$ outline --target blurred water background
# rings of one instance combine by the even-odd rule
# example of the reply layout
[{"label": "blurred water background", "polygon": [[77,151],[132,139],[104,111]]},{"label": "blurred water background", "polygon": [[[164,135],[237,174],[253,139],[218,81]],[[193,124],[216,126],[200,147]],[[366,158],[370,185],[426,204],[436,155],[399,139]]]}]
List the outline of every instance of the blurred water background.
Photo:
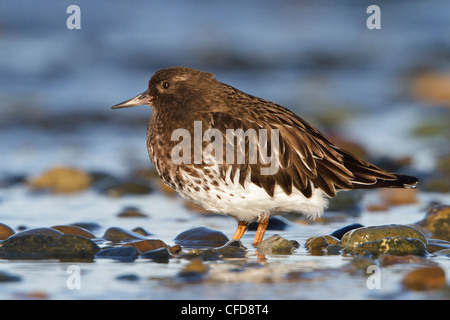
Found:
[{"label": "blurred water background", "polygon": [[[56,165],[73,166],[90,172],[99,171],[122,177],[139,168],[150,168],[145,141],[146,125],[152,109],[145,107],[113,111],[109,107],[145,90],[148,80],[155,71],[169,66],[186,66],[214,73],[217,79],[249,93],[284,105],[323,131],[361,146],[369,159],[406,159],[408,165],[400,170],[424,178],[431,177],[439,160],[449,154],[450,62],[450,1],[438,1],[252,1],[50,1],[44,0],[23,2],[2,0],[0,4],[0,179],[0,222],[13,226],[39,227],[82,221],[95,221],[105,228],[116,225],[133,228],[137,222],[117,219],[116,214],[123,206],[134,205],[150,212],[151,220],[138,222],[169,242],[181,231],[193,226],[206,225],[219,229],[231,237],[236,223],[228,218],[207,218],[190,213],[179,200],[156,193],[149,196],[132,196],[112,199],[90,191],[72,196],[32,195],[22,181]],[[177,264],[151,266],[141,263],[126,266],[103,261],[87,265],[86,288],[78,292],[65,289],[65,266],[58,263],[0,261],[0,268],[16,272],[25,279],[19,284],[1,284],[0,298],[15,298],[26,292],[43,291],[48,298],[161,298],[165,299],[206,298],[294,299],[301,298],[375,298],[398,294],[398,275],[394,272],[385,293],[371,292],[345,277],[351,290],[342,295],[343,280],[333,275],[306,291],[283,282],[277,285],[261,284],[259,288],[237,284],[205,289],[200,285],[180,290],[155,280],[132,285],[111,280],[118,274],[133,272],[163,278],[176,272]],[[365,224],[410,223],[422,219],[426,206],[433,201],[450,203],[447,177],[443,176],[444,189],[420,191],[417,204],[397,207],[376,215],[364,212],[354,220]],[[305,268],[338,266],[342,263],[340,256],[323,260],[300,251],[289,259],[274,260],[276,265],[303,263]],[[294,226],[287,234],[301,242],[311,235],[327,233],[350,221],[322,225]],[[381,30],[370,30],[366,27],[367,7],[375,3],[381,7]],[[81,8],[81,30],[68,30],[66,8],[73,3]],[[424,298],[404,293],[400,297]],[[59,280],[50,280],[59,271]]]}]

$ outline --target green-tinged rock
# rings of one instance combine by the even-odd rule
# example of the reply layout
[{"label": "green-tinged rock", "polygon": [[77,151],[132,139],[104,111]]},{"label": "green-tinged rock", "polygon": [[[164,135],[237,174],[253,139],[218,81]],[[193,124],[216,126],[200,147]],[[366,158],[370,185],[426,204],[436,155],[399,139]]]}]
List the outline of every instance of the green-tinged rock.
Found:
[{"label": "green-tinged rock", "polygon": [[270,237],[265,239],[261,243],[256,246],[258,253],[262,255],[270,254],[277,255],[289,255],[293,253],[295,249],[290,241],[278,235],[274,235]]},{"label": "green-tinged rock", "polygon": [[425,217],[422,221],[418,222],[415,224],[431,232],[431,238],[441,239],[445,240],[450,241],[450,205],[443,205],[439,204],[433,206],[429,208]]},{"label": "green-tinged rock", "polygon": [[352,252],[355,247],[360,244],[377,240],[390,237],[402,237],[406,238],[417,239],[421,241],[426,245],[427,243],[427,239],[423,233],[416,228],[411,226],[403,225],[392,224],[390,225],[383,225],[379,226],[365,227],[354,229],[344,234],[341,240],[341,244],[344,248],[346,252]]},{"label": "green-tinged rock", "polygon": [[111,259],[120,261],[125,262],[129,262],[133,261],[137,258],[140,253],[136,248],[132,247],[107,247],[109,248],[104,248],[98,252],[95,256],[95,258],[100,259]]},{"label": "green-tinged rock", "polygon": [[223,258],[242,258],[246,257],[247,251],[246,249],[239,240],[231,240],[223,246],[215,249]]},{"label": "green-tinged rock", "polygon": [[0,223],[0,240],[4,240],[11,236],[15,233],[13,229],[6,225],[2,223]]},{"label": "green-tinged rock", "polygon": [[105,232],[103,236],[104,239],[109,241],[116,242],[120,242],[126,240],[145,240],[147,239],[143,236],[139,234],[122,228],[116,227],[109,227]]},{"label": "green-tinged rock", "polygon": [[176,236],[174,240],[175,243],[182,246],[193,247],[219,247],[224,245],[230,240],[222,232],[204,227],[200,227],[191,229],[185,231]]},{"label": "green-tinged rock", "polygon": [[351,253],[358,255],[363,255],[368,252],[374,255],[386,254],[395,255],[414,255],[423,256],[427,253],[425,244],[420,240],[407,238],[398,236],[396,237],[390,237],[367,242],[357,244],[353,249]]},{"label": "green-tinged rock", "polygon": [[51,229],[57,234],[32,234],[29,231],[18,233],[4,241],[0,245],[0,257],[7,259],[57,259],[69,261],[72,260],[84,259],[86,260],[93,259],[94,256],[100,249],[96,243],[86,238],[75,235],[65,235],[55,230]]}]

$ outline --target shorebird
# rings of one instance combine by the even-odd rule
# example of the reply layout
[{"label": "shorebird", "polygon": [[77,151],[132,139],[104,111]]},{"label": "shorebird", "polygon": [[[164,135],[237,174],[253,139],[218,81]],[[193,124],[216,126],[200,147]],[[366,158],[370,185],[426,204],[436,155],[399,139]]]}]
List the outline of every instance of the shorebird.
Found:
[{"label": "shorebird", "polygon": [[157,71],[150,79],[147,90],[133,98],[113,106],[114,109],[145,105],[150,106],[154,109],[147,128],[147,147],[151,161],[164,182],[186,199],[199,205],[210,211],[233,217],[239,223],[233,238],[240,241],[250,222],[258,221],[258,226],[253,244],[257,246],[263,239],[270,216],[288,212],[299,212],[312,219],[319,217],[328,203],[328,199],[336,196],[337,191],[388,187],[401,188],[415,188],[418,180],[414,177],[388,172],[338,147],[324,135],[301,118],[283,106],[248,94],[216,80],[214,74],[184,67],[172,67]]}]

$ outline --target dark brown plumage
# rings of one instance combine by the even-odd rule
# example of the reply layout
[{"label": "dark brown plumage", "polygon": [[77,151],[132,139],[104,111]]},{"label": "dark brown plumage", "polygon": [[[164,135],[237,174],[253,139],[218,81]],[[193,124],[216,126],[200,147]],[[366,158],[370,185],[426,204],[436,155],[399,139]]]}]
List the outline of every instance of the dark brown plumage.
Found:
[{"label": "dark brown plumage", "polygon": [[[245,231],[246,225],[253,220],[261,222],[254,245],[261,241],[269,216],[287,210],[303,212],[312,217],[317,217],[326,204],[323,195],[334,197],[337,191],[344,190],[386,187],[414,188],[417,182],[416,178],[388,172],[337,147],[326,137],[302,119],[281,105],[250,95],[214,79],[213,74],[182,67],[159,70],[150,80],[148,90],[141,95],[112,107],[119,108],[148,104],[154,108],[147,130],[147,144],[150,158],[164,182],[188,199],[210,210],[232,216],[240,222],[234,238],[240,238]],[[179,144],[179,140],[172,141],[172,134],[178,129],[185,129],[191,137],[195,136],[195,121],[201,125],[201,137],[210,129],[217,129],[221,134],[224,151],[231,142],[227,134],[227,129],[241,129],[245,132],[266,130],[268,139],[265,145],[253,135],[244,136],[245,155],[244,161],[236,162],[239,149],[238,142],[234,147],[234,161],[217,162],[218,153],[215,148],[212,154],[215,158],[212,164],[205,161],[195,163],[196,150],[193,142],[190,147],[189,163],[174,163],[172,151]],[[262,163],[261,159],[252,162],[249,147],[252,143],[255,147],[258,155],[265,153],[276,157],[278,168],[274,174],[264,175],[261,171],[271,165]],[[274,137],[270,134],[278,131],[277,150],[270,150]],[[201,141],[202,153],[213,140]]]}]

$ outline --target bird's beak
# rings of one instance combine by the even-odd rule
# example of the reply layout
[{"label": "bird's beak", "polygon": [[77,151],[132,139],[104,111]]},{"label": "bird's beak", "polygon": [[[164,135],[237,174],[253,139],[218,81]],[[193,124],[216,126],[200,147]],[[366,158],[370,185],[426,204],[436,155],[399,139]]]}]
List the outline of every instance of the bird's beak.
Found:
[{"label": "bird's beak", "polygon": [[153,101],[153,96],[149,95],[148,91],[145,91],[135,97],[121,103],[115,105],[111,107],[112,109],[125,108],[137,106],[144,105],[146,104],[151,106],[151,105]]}]

